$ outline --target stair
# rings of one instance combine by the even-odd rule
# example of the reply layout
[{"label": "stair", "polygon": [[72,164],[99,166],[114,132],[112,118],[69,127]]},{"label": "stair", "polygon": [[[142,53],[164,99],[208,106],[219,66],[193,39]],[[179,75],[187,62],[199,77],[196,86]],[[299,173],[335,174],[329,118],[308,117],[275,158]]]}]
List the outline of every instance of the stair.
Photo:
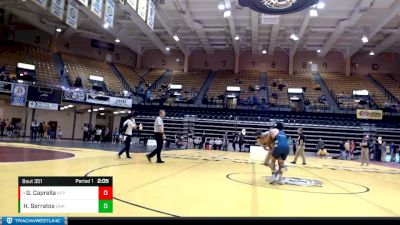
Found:
[{"label": "stair", "polygon": [[195,103],[196,105],[200,105],[201,104],[203,99],[209,88],[209,87],[212,83],[216,77],[216,71],[214,71],[210,70],[207,78],[200,90],[197,96]]},{"label": "stair", "polygon": [[73,82],[74,81],[70,81],[66,72],[64,69],[64,65],[65,65],[63,61],[60,53],[55,53],[53,57],[54,57],[56,72],[59,78],[59,83],[60,85],[65,87],[68,88],[72,86],[71,82]]},{"label": "stair", "polygon": [[122,75],[115,65],[116,64],[110,63],[108,63],[108,65],[110,69],[115,76],[117,76],[117,77],[121,83],[124,90],[127,90],[132,92],[133,89],[132,88]]},{"label": "stair", "polygon": [[322,93],[324,93],[327,100],[330,106],[330,109],[332,109],[336,111],[339,110],[338,106],[332,94],[322,78],[319,73],[312,73],[312,79],[320,86]]},{"label": "stair", "polygon": [[149,89],[152,90],[154,90],[161,86],[161,85],[165,80],[171,76],[172,76],[173,72],[171,70],[167,69],[154,83],[152,83]]},{"label": "stair", "polygon": [[[268,85],[267,74],[265,73],[261,73],[260,76],[260,96],[261,100],[263,97],[266,101],[267,104],[269,101],[268,89]],[[264,90],[261,89],[264,88]]]},{"label": "stair", "polygon": [[399,102],[399,99],[398,99],[393,95],[380,83],[376,80],[369,74],[365,77],[367,77],[367,79],[383,93],[385,94],[385,95],[388,99],[389,100],[393,102]]}]

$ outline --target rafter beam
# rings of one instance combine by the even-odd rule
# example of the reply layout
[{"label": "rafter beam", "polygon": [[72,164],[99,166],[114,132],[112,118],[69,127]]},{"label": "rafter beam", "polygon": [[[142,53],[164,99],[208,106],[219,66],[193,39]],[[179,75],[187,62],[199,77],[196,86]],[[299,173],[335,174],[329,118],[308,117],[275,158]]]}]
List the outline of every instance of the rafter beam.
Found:
[{"label": "rafter beam", "polygon": [[202,24],[194,20],[188,8],[188,3],[189,2],[185,1],[181,3],[183,4],[179,4],[181,8],[183,11],[182,15],[186,24],[194,30],[199,38],[202,45],[207,54],[211,54],[212,52],[211,46],[203,26]]},{"label": "rafter beam", "polygon": [[252,10],[251,13],[251,19],[252,37],[252,54],[255,55],[259,53],[259,14],[255,11]]},{"label": "rafter beam", "polygon": [[[384,12],[385,17],[378,19],[380,20],[374,20],[377,21],[373,24],[369,26],[369,30],[368,34],[365,35],[370,39],[376,35],[384,26],[390,22],[393,18],[397,16],[400,11],[400,1],[395,1],[390,8],[389,7],[385,13]],[[354,55],[357,52],[363,47],[364,43],[363,44],[359,38],[357,41],[356,41],[352,44],[349,52],[350,56]]]},{"label": "rafter beam", "polygon": [[[167,24],[170,24],[168,18],[167,20],[167,15],[161,10],[157,7],[156,10],[155,14],[158,19],[158,20],[170,36],[172,38],[175,34],[173,28],[172,28]],[[178,43],[177,41],[177,45],[179,48],[183,53],[185,55],[187,54],[187,50],[182,42],[182,40],[181,39]]]},{"label": "rafter beam", "polygon": [[277,41],[280,29],[281,17],[280,15],[276,24],[273,24],[271,33],[270,38],[269,46],[268,50],[268,54],[270,55],[274,55],[273,54],[277,45]]},{"label": "rafter beam", "polygon": [[374,0],[363,0],[365,1],[360,1],[359,3],[353,11],[350,16],[349,19],[344,20],[339,22],[335,29],[333,31],[323,47],[321,51],[320,56],[325,56],[332,48],[336,43],[339,38],[341,38],[342,35],[345,31],[347,27],[351,27],[355,25],[359,20],[362,16],[366,10],[371,4]]},{"label": "rafter beam", "polygon": [[308,11],[306,11],[306,14],[303,21],[301,26],[300,29],[299,33],[297,34],[299,38],[299,40],[295,41],[292,45],[291,50],[290,48],[290,53],[292,56],[295,55],[296,52],[301,42],[305,32],[309,24],[310,20],[311,19]]},{"label": "rafter beam", "polygon": [[232,40],[234,49],[234,52],[237,54],[239,54],[239,50],[240,50],[239,46],[239,42],[235,40],[234,39],[234,38],[236,34],[236,29],[234,21],[234,11],[232,5],[231,0],[225,0],[225,7],[230,10],[231,10],[231,16],[229,18],[229,27]]},{"label": "rafter beam", "polygon": [[400,29],[397,29],[397,32],[390,35],[381,42],[372,50],[375,54],[376,55],[378,55],[383,52],[390,47],[399,40],[400,40]]}]

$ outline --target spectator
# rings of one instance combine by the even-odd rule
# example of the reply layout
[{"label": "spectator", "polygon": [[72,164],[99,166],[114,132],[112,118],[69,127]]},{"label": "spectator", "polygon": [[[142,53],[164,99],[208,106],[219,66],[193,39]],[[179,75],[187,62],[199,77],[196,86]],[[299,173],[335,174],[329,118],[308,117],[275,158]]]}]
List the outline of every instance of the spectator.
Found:
[{"label": "spectator", "polygon": [[38,130],[39,125],[35,119],[34,119],[31,124],[31,141],[36,141]]},{"label": "spectator", "polygon": [[228,134],[226,131],[223,137],[223,150],[226,151],[228,150],[228,145],[229,141]]},{"label": "spectator", "polygon": [[194,139],[193,144],[194,144],[194,148],[198,147],[196,148],[201,149],[201,146],[202,142],[201,137],[196,137],[198,138]]},{"label": "spectator", "polygon": [[115,128],[112,133],[112,143],[115,144],[118,142],[119,132],[118,128]]},{"label": "spectator", "polygon": [[307,98],[304,102],[305,107],[306,106],[309,106],[311,103],[309,99]]},{"label": "spectator", "polygon": [[213,150],[221,150],[222,148],[223,143],[221,139],[218,137],[215,141],[215,149]]},{"label": "spectator", "polygon": [[326,147],[325,146],[325,145],[322,139],[323,138],[319,138],[319,140],[316,147],[316,151],[319,152]]},{"label": "spectator", "polygon": [[303,161],[303,165],[306,165],[306,161],[304,153],[305,151],[305,137],[303,133],[303,128],[299,128],[298,131],[299,137],[298,135],[297,144],[297,148],[295,156],[294,161],[290,163],[296,164],[298,156],[301,156]]},{"label": "spectator", "polygon": [[351,140],[350,145],[350,159],[354,159],[354,155],[355,149],[356,148],[355,141],[353,140]]},{"label": "spectator", "polygon": [[87,124],[84,124],[84,127],[82,128],[83,130],[83,140],[84,142],[89,141],[89,128]]},{"label": "spectator", "polygon": [[293,140],[289,135],[288,140],[289,150],[293,150],[293,143],[294,145]]},{"label": "spectator", "polygon": [[239,142],[239,150],[240,152],[244,151],[243,147],[244,141],[245,130],[243,129],[241,133],[240,131],[238,136],[239,136],[238,144]]},{"label": "spectator", "polygon": [[215,150],[215,144],[214,139],[211,138],[209,141],[209,148]]},{"label": "spectator", "polygon": [[6,124],[7,126],[6,121],[5,119],[2,120],[0,120],[0,136],[4,136],[4,131],[6,128]]},{"label": "spectator", "polygon": [[95,143],[100,143],[101,140],[102,130],[100,127],[98,127],[95,132]]},{"label": "spectator", "polygon": [[381,146],[381,161],[384,162],[386,161],[386,141],[384,141]]},{"label": "spectator", "polygon": [[206,140],[206,135],[204,130],[201,138],[201,146],[199,146],[199,149],[202,149],[200,148],[204,149],[205,148]]},{"label": "spectator", "polygon": [[6,130],[7,128],[7,136],[10,138],[13,136],[14,126],[12,123],[7,121],[8,122],[7,125],[8,123]]},{"label": "spectator", "polygon": [[351,146],[350,145],[350,140],[346,141],[344,145],[345,151],[345,159],[347,160],[349,159]]},{"label": "spectator", "polygon": [[44,137],[44,128],[43,123],[39,123],[38,132],[38,137],[41,141]]},{"label": "spectator", "polygon": [[59,140],[61,140],[63,135],[63,133],[60,127],[59,126],[57,136]]},{"label": "spectator", "polygon": [[364,166],[365,163],[368,167],[369,165],[369,149],[368,140],[367,136],[365,137],[364,138],[360,144],[361,150],[361,166]]}]

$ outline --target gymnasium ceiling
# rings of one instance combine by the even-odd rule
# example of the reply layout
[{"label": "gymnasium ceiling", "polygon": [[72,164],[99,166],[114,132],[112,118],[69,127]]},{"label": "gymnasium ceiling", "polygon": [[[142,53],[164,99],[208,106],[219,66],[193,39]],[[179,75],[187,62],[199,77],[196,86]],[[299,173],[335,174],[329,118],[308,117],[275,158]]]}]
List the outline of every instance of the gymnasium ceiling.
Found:
[{"label": "gymnasium ceiling", "polygon": [[[196,49],[202,49],[210,53],[216,50],[227,49],[240,53],[248,49],[255,54],[260,54],[264,48],[270,54],[277,50],[282,50],[292,54],[300,50],[321,50],[320,54],[324,55],[330,51],[339,51],[346,55],[352,55],[360,51],[373,51],[377,54],[386,51],[400,53],[400,0],[319,0],[325,3],[325,8],[318,9],[318,17],[309,17],[309,10],[305,10],[292,14],[276,16],[269,15],[266,19],[260,14],[239,5],[237,0],[156,0],[156,17],[154,30],[150,29],[127,5],[123,5],[116,1],[116,15],[114,29],[103,29],[102,21],[86,8],[81,5],[78,30],[71,29],[47,11],[35,5],[29,0],[0,0],[0,6],[6,11],[29,23],[51,34],[55,33],[55,27],[63,27],[62,35],[68,38],[75,34],[111,41],[118,37],[122,44],[137,52],[142,52],[147,49],[159,49],[167,54],[166,47],[186,52]],[[231,10],[232,14],[228,19],[223,17],[224,11],[218,9],[218,5],[221,1]],[[291,34],[299,35],[299,41],[294,41],[289,38]],[[361,39],[364,34],[369,39],[369,43],[362,43]],[[173,38],[174,33],[181,39],[177,43]],[[241,39],[237,41],[232,38],[237,35]]]}]

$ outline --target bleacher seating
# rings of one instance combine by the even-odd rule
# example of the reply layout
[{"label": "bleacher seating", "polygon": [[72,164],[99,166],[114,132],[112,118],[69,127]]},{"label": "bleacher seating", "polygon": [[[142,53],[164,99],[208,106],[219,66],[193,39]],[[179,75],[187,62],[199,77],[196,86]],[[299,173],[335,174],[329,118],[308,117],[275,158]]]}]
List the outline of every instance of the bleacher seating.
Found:
[{"label": "bleacher seating", "polygon": [[86,89],[91,89],[91,85],[89,81],[90,75],[93,75],[103,77],[105,82],[108,86],[110,91],[117,93],[121,92],[122,88],[122,85],[120,81],[117,76],[113,74],[113,73],[106,62],[101,60],[95,59],[90,58],[67,53],[62,53],[61,55],[71,82],[71,84],[75,82],[76,78],[81,77],[83,87],[88,88]]},{"label": "bleacher seating", "polygon": [[[234,74],[233,71],[227,70],[221,70],[223,71],[218,71],[215,79],[212,84],[211,84],[207,93],[208,97],[214,97],[216,100],[220,95],[224,95],[226,91],[227,86],[239,86],[241,90],[240,98],[244,100],[251,96],[256,95],[259,99],[259,89],[255,91],[248,91],[250,85],[255,88],[260,86],[260,73],[257,71],[242,71],[238,74]],[[222,101],[217,101],[217,104],[222,104]],[[239,80],[241,82],[235,82]]]},{"label": "bleacher seating", "polygon": [[[359,75],[345,76],[344,74],[336,73],[319,73],[325,82],[327,84],[328,88],[332,90],[336,98],[342,97],[342,95],[351,97],[353,90],[369,90],[370,96],[373,100],[379,107],[383,107],[384,104],[387,99],[383,93],[369,81],[367,80],[365,76]],[[354,102],[353,98],[342,99],[340,106],[346,108],[360,108],[361,106]]]},{"label": "bleacher seating", "polygon": [[144,69],[136,69],[130,66],[122,64],[115,64],[117,68],[122,75],[123,77],[128,83],[131,88],[134,88],[140,81],[141,76],[143,76],[146,70]]},{"label": "bleacher seating", "polygon": [[11,73],[11,77],[15,76],[15,68],[18,63],[24,63],[31,64],[35,65],[36,69],[36,79],[37,83],[41,85],[54,86],[59,86],[59,80],[55,69],[54,60],[52,55],[49,51],[43,50],[38,47],[33,46],[25,44],[9,42],[5,43],[2,42],[0,45],[0,66],[6,66],[7,70]]},{"label": "bleacher seating", "polygon": [[400,100],[400,82],[399,78],[396,77],[396,75],[388,74],[371,74],[371,76],[385,88],[398,100]]},{"label": "bleacher seating", "polygon": [[[269,84],[269,97],[270,101],[274,101],[272,95],[274,93],[278,94],[278,99],[273,103],[277,106],[286,106],[290,105],[288,93],[288,88],[303,88],[304,94],[304,98],[309,100],[312,106],[320,109],[329,107],[328,103],[319,103],[318,98],[323,94],[320,89],[316,89],[317,84],[312,78],[311,73],[305,72],[298,72],[293,75],[289,75],[282,71],[272,71],[267,73],[268,80]],[[279,82],[283,82],[286,86],[281,90],[283,91],[279,90],[278,85]],[[274,81],[278,84],[275,86],[272,85]]]}]

